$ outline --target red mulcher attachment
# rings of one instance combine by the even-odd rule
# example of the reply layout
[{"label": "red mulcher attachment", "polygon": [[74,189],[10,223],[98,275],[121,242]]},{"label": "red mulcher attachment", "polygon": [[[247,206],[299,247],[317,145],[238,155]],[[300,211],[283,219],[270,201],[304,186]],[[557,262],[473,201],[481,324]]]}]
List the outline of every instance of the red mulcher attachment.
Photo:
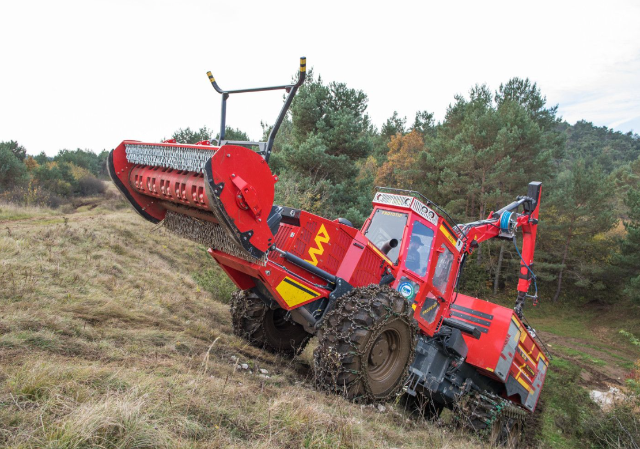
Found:
[{"label": "red mulcher attachment", "polygon": [[[276,177],[271,172],[268,161],[275,136],[297,90],[304,80],[306,69],[306,58],[302,57],[300,65],[300,75],[297,84],[262,88],[222,91],[209,71],[208,76],[215,90],[222,94],[222,109],[220,146],[212,146],[208,140],[193,145],[179,144],[172,140],[161,143],[148,143],[126,140],[110,153],[108,160],[109,173],[115,184],[139,214],[153,223],[163,222],[167,228],[198,242],[251,262],[266,263],[266,256],[273,244],[274,234],[277,230],[276,215],[271,223]],[[286,90],[289,94],[272,130],[267,142],[238,142],[224,140],[226,112],[226,102],[230,94],[278,89]],[[258,146],[259,152],[252,151],[240,144]]]}]

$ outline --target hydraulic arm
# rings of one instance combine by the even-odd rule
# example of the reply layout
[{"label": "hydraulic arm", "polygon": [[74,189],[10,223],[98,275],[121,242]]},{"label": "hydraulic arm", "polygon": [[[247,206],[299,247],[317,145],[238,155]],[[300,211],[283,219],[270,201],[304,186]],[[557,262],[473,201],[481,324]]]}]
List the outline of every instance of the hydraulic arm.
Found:
[{"label": "hydraulic arm", "polygon": [[[541,182],[531,182],[528,187],[527,196],[519,197],[514,202],[495,212],[491,212],[486,220],[468,223],[460,226],[466,237],[466,243],[463,250],[468,254],[472,253],[481,242],[494,238],[506,239],[515,241],[515,230],[521,228],[523,235],[523,240],[519,273],[518,294],[514,309],[520,318],[522,317],[522,309],[526,297],[530,296],[536,304],[537,298],[537,290],[534,296],[527,295],[532,282],[536,281],[532,270],[533,266],[541,191]],[[516,211],[522,204],[524,213],[518,215]]]}]

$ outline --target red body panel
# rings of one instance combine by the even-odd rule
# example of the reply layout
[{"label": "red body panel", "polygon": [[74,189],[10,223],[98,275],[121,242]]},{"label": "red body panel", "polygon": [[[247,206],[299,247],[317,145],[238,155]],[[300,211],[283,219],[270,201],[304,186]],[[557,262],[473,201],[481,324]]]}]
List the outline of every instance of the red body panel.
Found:
[{"label": "red body panel", "polygon": [[459,294],[450,309],[451,317],[473,325],[482,330],[480,338],[476,339],[467,334],[462,334],[469,349],[466,362],[476,367],[486,375],[507,384],[507,396],[520,396],[515,399],[531,411],[535,409],[548,367],[548,361],[538,345],[531,336],[513,310],[499,305],[465,295]]},{"label": "red body panel", "polygon": [[[340,277],[348,275],[347,281],[354,287],[364,286],[379,282],[386,268],[390,268],[390,263],[378,249],[369,247],[366,243],[367,239],[355,228],[302,211],[299,217],[299,226],[285,223],[281,223],[274,240],[278,249],[293,254],[333,275]],[[219,251],[209,250],[210,254],[222,267],[238,286],[247,285],[252,281],[259,281],[283,309],[290,310],[302,306],[319,298],[328,297],[331,291],[326,287],[326,281],[289,262],[279,252],[270,252],[266,266],[250,263]]]}]

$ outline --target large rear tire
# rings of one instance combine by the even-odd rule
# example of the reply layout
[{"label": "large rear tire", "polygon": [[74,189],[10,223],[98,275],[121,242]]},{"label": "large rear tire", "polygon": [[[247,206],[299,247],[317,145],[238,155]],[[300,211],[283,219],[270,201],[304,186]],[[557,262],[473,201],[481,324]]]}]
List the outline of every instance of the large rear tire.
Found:
[{"label": "large rear tire", "polygon": [[358,288],[341,297],[333,310],[327,313],[322,327],[318,334],[319,344],[314,353],[316,387],[320,389],[340,394],[352,400],[368,402],[383,402],[395,396],[403,387],[408,375],[408,368],[413,361],[417,339],[417,327],[412,317],[412,309],[402,295],[392,289],[372,285],[368,287]]},{"label": "large rear tire", "polygon": [[281,308],[271,309],[255,294],[249,291],[237,291],[232,294],[231,303],[231,312],[234,334],[246,340],[252,345],[276,353],[291,356],[298,354],[303,350],[311,337],[300,325],[286,319],[287,311]]}]

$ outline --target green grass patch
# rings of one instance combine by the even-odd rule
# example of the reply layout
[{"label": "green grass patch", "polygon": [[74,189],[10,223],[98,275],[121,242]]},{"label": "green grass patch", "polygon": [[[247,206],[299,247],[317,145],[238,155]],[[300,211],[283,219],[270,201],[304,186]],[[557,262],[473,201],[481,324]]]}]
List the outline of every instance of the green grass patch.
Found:
[{"label": "green grass patch", "polygon": [[192,273],[192,277],[196,282],[199,288],[212,294],[214,298],[223,303],[228,304],[232,293],[237,290],[237,288],[224,272],[218,266],[210,266],[199,271]]},{"label": "green grass patch", "polygon": [[554,347],[555,350],[563,353],[569,356],[576,357],[582,361],[594,364],[598,366],[604,366],[608,363],[600,359],[592,356],[584,352],[571,348],[556,344]]},{"label": "green grass patch", "polygon": [[579,385],[581,368],[565,358],[556,355],[552,361],[541,396],[540,402],[542,411],[542,423],[539,436],[544,447],[563,448],[581,448],[586,447],[583,440],[586,431],[584,424],[596,411],[596,407],[589,397],[588,392]]}]

